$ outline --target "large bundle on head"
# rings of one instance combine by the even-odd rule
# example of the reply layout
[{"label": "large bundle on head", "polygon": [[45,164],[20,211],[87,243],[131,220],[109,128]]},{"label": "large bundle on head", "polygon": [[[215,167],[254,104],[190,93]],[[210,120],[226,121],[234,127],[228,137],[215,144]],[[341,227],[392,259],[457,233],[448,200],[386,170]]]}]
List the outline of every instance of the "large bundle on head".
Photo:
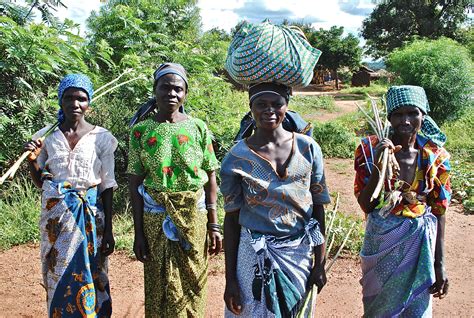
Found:
[{"label": "large bundle on head", "polygon": [[313,76],[313,70],[321,54],[319,50],[311,46],[306,39],[302,31],[295,27],[274,25],[266,21],[260,24],[254,25],[245,22],[236,33],[230,45],[226,61],[226,69],[232,78],[239,83],[247,85],[264,82],[274,82],[293,87],[309,85]]}]

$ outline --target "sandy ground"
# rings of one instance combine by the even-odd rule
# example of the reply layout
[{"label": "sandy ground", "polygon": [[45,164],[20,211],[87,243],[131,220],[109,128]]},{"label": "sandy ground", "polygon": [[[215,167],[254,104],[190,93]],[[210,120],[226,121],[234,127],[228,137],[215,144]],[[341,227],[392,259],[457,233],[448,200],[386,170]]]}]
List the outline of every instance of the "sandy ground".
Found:
[{"label": "sandy ground", "polygon": [[[459,206],[454,206],[448,211],[446,234],[447,268],[450,284],[450,290],[447,298],[434,301],[434,317],[474,317],[474,235],[474,215],[463,215]],[[45,293],[41,284],[39,246],[30,244],[15,247],[0,254],[0,317],[46,317]],[[359,261],[357,257],[338,259],[328,276],[328,283],[317,299],[317,317],[360,317],[362,313],[361,288],[358,281],[360,277]],[[143,269],[142,264],[123,252],[116,252],[110,258],[109,268],[114,311],[114,317],[140,317],[144,316]],[[341,198],[339,211],[363,216],[352,193],[353,171],[352,161],[345,159],[327,159],[325,168],[328,185],[331,192],[340,192]],[[223,293],[225,284],[223,254],[210,259],[208,286],[208,303],[206,317],[222,317],[224,308]],[[354,110],[355,104],[351,101],[337,102],[339,110],[335,116]]]}]

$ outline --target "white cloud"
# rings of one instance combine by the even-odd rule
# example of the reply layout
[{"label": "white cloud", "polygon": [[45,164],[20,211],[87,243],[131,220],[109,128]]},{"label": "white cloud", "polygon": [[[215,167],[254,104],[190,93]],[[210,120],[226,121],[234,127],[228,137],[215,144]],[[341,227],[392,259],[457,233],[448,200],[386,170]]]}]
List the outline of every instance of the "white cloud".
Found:
[{"label": "white cloud", "polygon": [[[347,32],[357,35],[365,15],[375,7],[374,0],[335,0],[331,1],[319,0],[199,0],[198,4],[201,13],[203,29],[208,30],[216,27],[229,31],[241,20],[246,17],[254,22],[260,21],[270,16],[274,19],[279,20],[285,18],[295,21],[311,22],[314,27],[327,29],[334,25],[343,26]],[[68,8],[60,8],[55,15],[61,19],[68,18],[81,25],[81,34],[84,35],[86,30],[86,21],[92,10],[98,11],[102,3],[98,0],[84,0],[80,1],[70,0],[62,0]],[[24,0],[20,0],[19,4],[24,3]]]},{"label": "white cloud", "polygon": [[204,30],[216,27],[229,31],[244,17],[261,21],[269,16],[277,19],[286,18],[295,21],[303,21],[312,23],[313,27],[327,29],[334,25],[343,26],[347,32],[357,35],[362,22],[365,17],[375,6],[372,0],[340,0],[336,1],[314,0],[228,0],[224,1],[214,0],[200,0],[197,5],[200,7]]}]

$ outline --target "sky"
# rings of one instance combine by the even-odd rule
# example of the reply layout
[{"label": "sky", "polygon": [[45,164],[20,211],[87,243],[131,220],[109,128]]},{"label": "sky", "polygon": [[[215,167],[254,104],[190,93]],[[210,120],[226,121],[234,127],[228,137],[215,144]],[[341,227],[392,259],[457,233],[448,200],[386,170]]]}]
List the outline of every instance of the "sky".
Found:
[{"label": "sky", "polygon": [[[199,0],[198,3],[201,13],[203,29],[205,31],[216,27],[229,31],[240,21],[244,19],[250,22],[260,22],[268,17],[273,23],[278,23],[285,19],[292,21],[311,23],[314,27],[327,29],[334,25],[343,26],[346,32],[350,32],[357,36],[363,21],[372,11],[377,0]],[[61,0],[68,8],[60,8],[55,15],[62,19],[68,18],[81,25],[81,33],[85,34],[85,21],[93,10],[99,10],[101,5],[100,0]]]}]

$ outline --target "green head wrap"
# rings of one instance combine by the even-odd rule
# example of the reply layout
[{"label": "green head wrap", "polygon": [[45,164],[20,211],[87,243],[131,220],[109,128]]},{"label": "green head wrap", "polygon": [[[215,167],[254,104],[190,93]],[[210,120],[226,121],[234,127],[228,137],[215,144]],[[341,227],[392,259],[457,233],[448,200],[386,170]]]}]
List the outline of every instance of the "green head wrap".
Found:
[{"label": "green head wrap", "polygon": [[387,114],[389,118],[392,112],[403,106],[413,106],[419,108],[425,116],[421,128],[421,133],[426,137],[438,145],[443,146],[446,141],[446,136],[440,129],[431,117],[427,115],[430,109],[426,94],[423,88],[418,86],[403,85],[401,86],[394,86],[390,87],[386,95]]}]

